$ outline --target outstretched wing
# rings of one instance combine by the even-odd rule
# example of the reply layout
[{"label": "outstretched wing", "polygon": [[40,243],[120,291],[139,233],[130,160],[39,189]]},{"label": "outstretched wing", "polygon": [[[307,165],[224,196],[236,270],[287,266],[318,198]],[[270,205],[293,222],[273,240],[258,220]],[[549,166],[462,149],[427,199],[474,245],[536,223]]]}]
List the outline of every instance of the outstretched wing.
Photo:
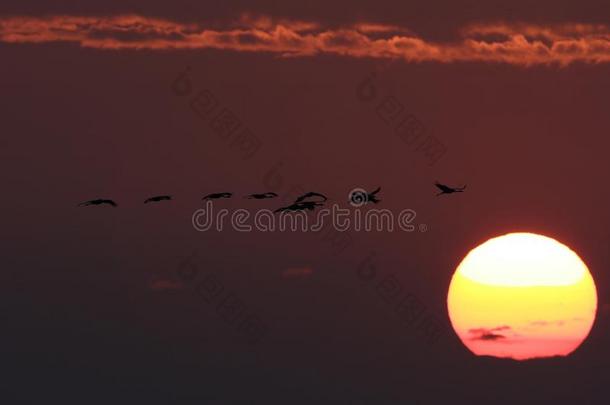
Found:
[{"label": "outstretched wing", "polygon": [[288,211],[292,210],[294,205],[290,205],[292,206],[282,207],[275,210],[274,209],[274,213],[285,212],[283,211]]},{"label": "outstretched wing", "polygon": [[316,207],[325,205],[322,202],[310,201],[308,202],[301,203],[301,206],[306,209],[313,210],[315,210]]},{"label": "outstretched wing", "polygon": [[105,199],[97,199],[93,200],[89,200],[78,204],[79,208],[81,206],[87,206],[96,205],[107,204],[116,207],[117,205],[113,200]]},{"label": "outstretched wing", "polygon": [[229,192],[223,192],[221,193],[217,193],[209,194],[203,197],[202,200],[211,199],[225,198],[229,198],[232,197],[233,193]]},{"label": "outstretched wing", "polygon": [[381,187],[378,187],[378,188],[370,193],[370,195],[374,195],[378,193],[381,189]]},{"label": "outstretched wing", "polygon": [[436,181],[435,186],[438,188],[442,191],[444,192],[448,192],[455,191],[452,188],[442,184]]},{"label": "outstretched wing", "polygon": [[159,196],[156,196],[149,198],[148,199],[144,201],[144,204],[151,202],[157,202],[162,201],[171,200],[171,196],[167,195],[163,195]]},{"label": "outstretched wing", "polygon": [[307,201],[305,202],[296,202],[288,206],[277,209],[274,212],[276,213],[286,211],[295,211],[314,210],[316,206],[321,206],[324,204],[321,202]]},{"label": "outstretched wing", "polygon": [[298,203],[303,201],[311,197],[320,197],[325,201],[329,199],[324,195],[316,192],[309,192],[299,197],[295,200],[295,203]]},{"label": "outstretched wing", "polygon": [[267,193],[257,194],[252,194],[248,196],[246,196],[246,198],[251,199],[263,199],[279,197],[277,196],[279,195],[274,192],[265,192]]}]

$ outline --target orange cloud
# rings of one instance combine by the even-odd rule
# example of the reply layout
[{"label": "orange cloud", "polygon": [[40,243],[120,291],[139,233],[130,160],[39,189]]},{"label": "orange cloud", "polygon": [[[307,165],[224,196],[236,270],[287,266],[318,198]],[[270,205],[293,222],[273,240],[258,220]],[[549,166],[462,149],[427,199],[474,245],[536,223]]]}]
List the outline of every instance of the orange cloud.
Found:
[{"label": "orange cloud", "polygon": [[12,17],[0,18],[0,41],[7,43],[31,43],[74,42],[83,47],[119,50],[170,50],[221,49],[242,52],[264,52],[286,56],[310,56],[323,53],[360,58],[384,58],[401,59],[408,62],[479,62],[504,63],[521,66],[544,65],[565,66],[576,62],[587,63],[610,63],[610,27],[598,24],[567,24],[546,26],[526,24],[482,24],[469,26],[460,31],[459,38],[451,42],[432,42],[413,34],[407,29],[391,25],[362,22],[346,27],[323,28],[319,23],[303,21],[279,20],[270,17],[244,15],[225,29],[204,27],[198,24],[186,24],[168,20],[134,15],[120,15],[105,17],[66,16],[36,17]]}]

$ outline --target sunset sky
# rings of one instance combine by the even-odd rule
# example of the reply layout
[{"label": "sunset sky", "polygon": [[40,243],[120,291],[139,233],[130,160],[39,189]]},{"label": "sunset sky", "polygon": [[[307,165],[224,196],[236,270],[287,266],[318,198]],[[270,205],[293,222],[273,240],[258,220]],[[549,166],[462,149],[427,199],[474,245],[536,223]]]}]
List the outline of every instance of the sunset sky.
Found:
[{"label": "sunset sky", "polygon": [[[519,403],[607,403],[610,359],[610,234],[609,187],[610,7],[605,1],[416,1],[380,0],[281,2],[267,0],[77,1],[4,0],[0,6],[0,177],[5,188],[0,301],[2,319],[0,403],[292,404]],[[579,301],[561,319],[543,308],[563,292],[541,292],[549,286],[525,292],[539,307],[518,301],[487,319],[470,316],[455,332],[447,294],[457,268],[470,251],[490,239],[513,231],[547,235],[574,250],[591,273],[564,273],[571,292],[580,285],[588,298]],[[350,190],[380,188],[378,209],[415,212],[414,231],[280,232],[196,231],[191,218],[207,193],[234,192],[233,198],[214,201],[214,207],[250,211],[281,208],[306,191],[318,191],[345,208]],[[528,334],[571,339],[588,325],[577,313],[596,313],[589,336],[570,356],[523,361],[474,355],[460,337],[494,348]],[[522,288],[533,280],[513,274],[495,291],[488,272],[456,274],[465,290],[483,288],[482,297]],[[465,192],[436,197],[435,181],[466,188]],[[80,202],[97,198],[113,198],[119,207],[76,207]],[[245,195],[274,191],[280,195],[276,200],[243,199]],[[170,193],[174,201],[143,205],[145,198]]]}]

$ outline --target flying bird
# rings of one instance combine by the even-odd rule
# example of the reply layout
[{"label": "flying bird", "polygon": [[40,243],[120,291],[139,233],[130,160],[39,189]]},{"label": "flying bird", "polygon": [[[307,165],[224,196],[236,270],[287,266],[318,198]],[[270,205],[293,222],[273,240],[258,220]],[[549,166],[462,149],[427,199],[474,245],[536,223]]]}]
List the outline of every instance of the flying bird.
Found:
[{"label": "flying bird", "polygon": [[91,200],[83,202],[78,205],[79,207],[83,206],[100,205],[106,204],[111,206],[116,207],[119,205],[112,200],[108,199],[93,199],[95,200]]},{"label": "flying bird", "polygon": [[295,211],[293,212],[300,211],[309,210],[313,211],[316,207],[325,205],[321,202],[309,201],[305,201],[301,202],[296,202],[288,206],[279,208],[274,211],[275,213],[289,211]]},{"label": "flying bird", "polygon": [[379,186],[378,188],[367,195],[367,200],[376,204],[380,202],[382,200],[379,200],[376,196],[376,195],[381,189]]},{"label": "flying bird", "polygon": [[172,200],[172,197],[168,195],[162,195],[160,196],[156,196],[149,198],[144,201],[144,205],[145,204],[152,202],[156,202]]},{"label": "flying bird", "polygon": [[318,197],[322,198],[322,201],[318,201],[320,202],[327,201],[328,199],[325,195],[315,192],[309,192],[301,196],[296,199],[295,203],[299,203],[309,198],[314,197]]},{"label": "flying bird", "polygon": [[223,192],[221,193],[217,193],[209,194],[203,197],[202,200],[220,199],[223,198],[231,198],[233,194],[234,193],[228,192]]},{"label": "flying bird", "polygon": [[436,195],[439,196],[443,194],[449,194],[458,192],[462,192],[466,189],[466,185],[465,185],[461,187],[457,187],[455,188],[444,185],[436,181],[435,184],[436,187],[442,191]]},{"label": "flying bird", "polygon": [[273,192],[265,192],[267,193],[257,194],[253,194],[246,196],[246,198],[251,199],[266,199],[279,197],[277,196],[279,195]]}]

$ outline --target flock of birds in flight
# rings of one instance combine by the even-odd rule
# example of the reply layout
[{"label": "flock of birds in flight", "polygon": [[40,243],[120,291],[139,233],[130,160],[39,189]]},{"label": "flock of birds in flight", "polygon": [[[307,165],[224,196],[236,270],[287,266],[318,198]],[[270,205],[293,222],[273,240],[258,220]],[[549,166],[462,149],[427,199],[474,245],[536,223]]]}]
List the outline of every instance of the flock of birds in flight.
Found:
[{"label": "flock of birds in flight", "polygon": [[[315,192],[309,192],[300,196],[290,205],[276,209],[275,212],[314,210],[317,206],[322,206],[328,199],[325,195]],[[362,202],[366,203],[370,202],[376,204],[381,201],[377,196],[381,189],[380,187],[371,192],[364,192],[365,196],[353,193],[349,195],[350,202]],[[436,196],[466,191],[466,185],[459,187],[452,187],[442,184],[437,181],[435,185],[440,191]],[[108,199],[94,199],[77,204],[80,207],[86,206],[109,205],[113,207],[119,206],[114,200]],[[205,201],[219,199],[225,199],[233,197],[233,192],[223,192],[219,193],[212,193],[201,198]],[[278,194],[274,192],[266,192],[266,193],[246,195],[245,199],[269,199],[278,197]],[[171,195],[160,195],[151,197],[145,200],[144,204],[173,200]],[[311,198],[319,198],[312,201]]]}]

